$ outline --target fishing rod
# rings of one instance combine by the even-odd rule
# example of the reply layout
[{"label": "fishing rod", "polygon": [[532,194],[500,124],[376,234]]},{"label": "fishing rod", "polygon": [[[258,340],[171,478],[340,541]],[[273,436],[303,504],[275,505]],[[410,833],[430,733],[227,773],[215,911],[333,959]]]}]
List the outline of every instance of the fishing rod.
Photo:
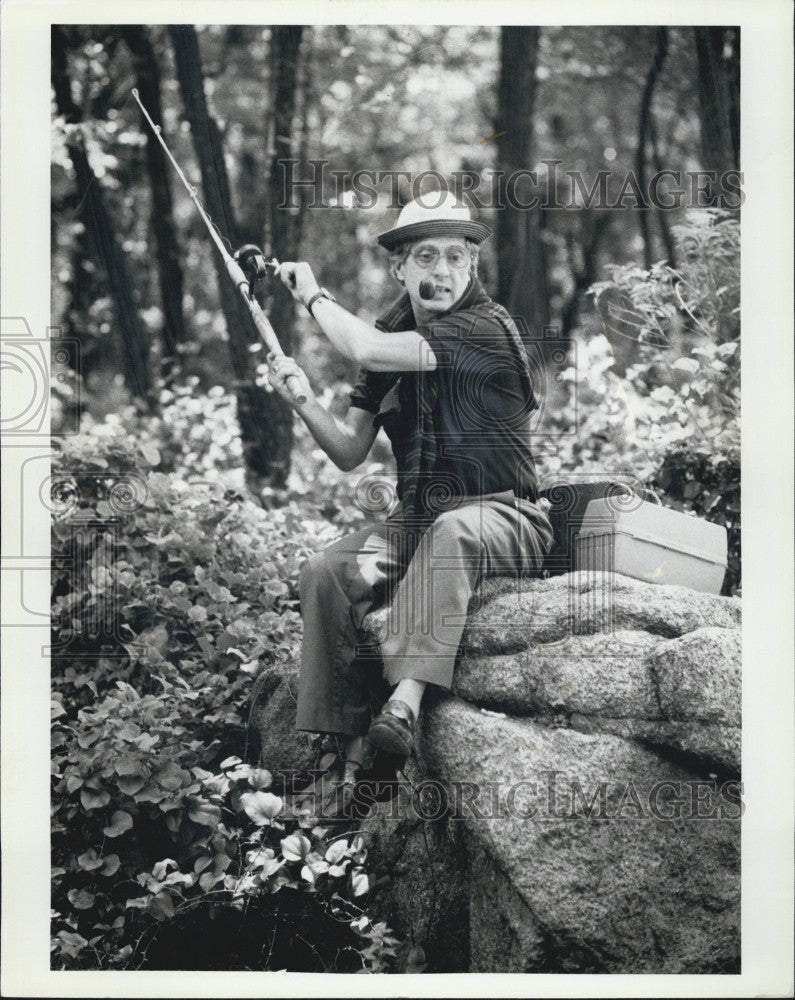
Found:
[{"label": "fishing rod", "polygon": [[[256,280],[266,275],[266,267],[272,267],[276,273],[281,265],[276,259],[266,260],[261,250],[253,244],[247,244],[239,249],[233,256],[228,252],[217,229],[198,199],[196,188],[190,184],[162,137],[160,126],[154,123],[141,100],[137,89],[133,89],[132,94],[180,178],[222,256],[228,272],[249,310],[260,338],[269,351],[278,356],[284,356],[275,332],[268,318],[254,297],[253,290]],[[295,401],[299,404],[306,403],[306,393],[289,383],[298,381],[296,376],[288,376],[286,382]]]}]

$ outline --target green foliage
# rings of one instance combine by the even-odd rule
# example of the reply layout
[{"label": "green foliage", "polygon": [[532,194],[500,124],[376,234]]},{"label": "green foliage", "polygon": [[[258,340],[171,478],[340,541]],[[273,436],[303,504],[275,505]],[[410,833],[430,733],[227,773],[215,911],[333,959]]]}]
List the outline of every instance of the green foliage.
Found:
[{"label": "green foliage", "polygon": [[[337,839],[305,818],[288,817],[268,771],[242,763],[247,703],[253,676],[273,662],[296,660],[300,641],[296,578],[303,559],[338,536],[329,521],[307,518],[293,499],[266,511],[225,484],[239,455],[231,400],[221,392],[197,399],[181,389],[164,395],[162,420],[144,422],[133,408],[62,441],[54,466],[53,573],[52,769],[53,779],[53,965],[59,968],[151,968],[161,940],[188,926],[199,937],[209,914],[240,912],[272,926],[280,945],[267,961],[293,962],[286,932],[313,940],[307,968],[380,969],[394,953],[394,939],[374,926],[355,901],[365,898],[369,887],[362,841]],[[293,923],[276,920],[276,902],[286,893],[308,898],[292,904]],[[256,968],[262,941],[256,953],[238,961]]]},{"label": "green foliage", "polygon": [[[570,396],[550,419],[551,426],[563,429],[577,425],[577,434],[561,436],[556,460],[559,470],[607,475],[629,472],[662,491],[671,505],[725,525],[729,533],[729,568],[723,593],[738,593],[740,582],[740,518],[739,225],[732,215],[715,209],[689,213],[686,223],[673,229],[682,263],[676,271],[663,262],[648,271],[634,265],[610,266],[611,278],[591,287],[607,334],[577,345],[577,364],[562,374]],[[639,357],[619,375],[616,362],[628,340]]]},{"label": "green foliage", "polygon": [[665,494],[668,505],[676,509],[693,512],[727,528],[728,542],[728,568],[722,593],[739,595],[741,591],[741,541],[740,472],[739,455],[736,451],[731,457],[701,453],[696,450],[684,448],[667,453],[652,482],[652,486]]}]

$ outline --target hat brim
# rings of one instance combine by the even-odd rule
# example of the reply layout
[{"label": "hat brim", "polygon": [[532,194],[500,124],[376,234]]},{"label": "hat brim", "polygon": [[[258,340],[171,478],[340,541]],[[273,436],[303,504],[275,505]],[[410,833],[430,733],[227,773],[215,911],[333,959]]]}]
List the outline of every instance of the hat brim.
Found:
[{"label": "hat brim", "polygon": [[405,243],[432,237],[463,237],[479,244],[492,235],[492,231],[489,227],[475,221],[439,219],[435,220],[425,220],[389,230],[378,237],[377,241],[379,245],[389,251],[393,251]]}]

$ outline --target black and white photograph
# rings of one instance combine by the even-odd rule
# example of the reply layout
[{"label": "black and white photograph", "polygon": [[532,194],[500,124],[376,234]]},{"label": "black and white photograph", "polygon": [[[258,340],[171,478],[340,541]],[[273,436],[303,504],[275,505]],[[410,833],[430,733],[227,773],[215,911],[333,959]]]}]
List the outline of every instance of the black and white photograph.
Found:
[{"label": "black and white photograph", "polygon": [[3,991],[6,995],[697,996],[792,995],[792,11],[780,2],[520,7],[440,3],[379,11],[352,4],[140,3],[3,4],[2,41],[3,713]]}]

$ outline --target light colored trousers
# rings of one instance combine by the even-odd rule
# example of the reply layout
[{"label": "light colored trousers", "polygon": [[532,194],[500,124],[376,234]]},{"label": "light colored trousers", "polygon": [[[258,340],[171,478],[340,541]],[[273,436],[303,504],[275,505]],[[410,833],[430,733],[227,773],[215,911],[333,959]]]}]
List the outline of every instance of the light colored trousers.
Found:
[{"label": "light colored trousers", "polygon": [[523,575],[538,571],[552,542],[552,528],[543,510],[509,492],[478,498],[441,513],[429,527],[408,525],[398,512],[383,523],[362,529],[312,557],[302,566],[300,584],[301,607],[304,626],[297,718],[297,729],[354,736],[365,734],[371,717],[370,695],[380,678],[373,656],[362,655],[360,629],[365,615],[375,608],[388,603],[387,634],[380,647],[385,679],[392,685],[407,677],[449,688],[471,597],[482,578],[498,575]]}]

